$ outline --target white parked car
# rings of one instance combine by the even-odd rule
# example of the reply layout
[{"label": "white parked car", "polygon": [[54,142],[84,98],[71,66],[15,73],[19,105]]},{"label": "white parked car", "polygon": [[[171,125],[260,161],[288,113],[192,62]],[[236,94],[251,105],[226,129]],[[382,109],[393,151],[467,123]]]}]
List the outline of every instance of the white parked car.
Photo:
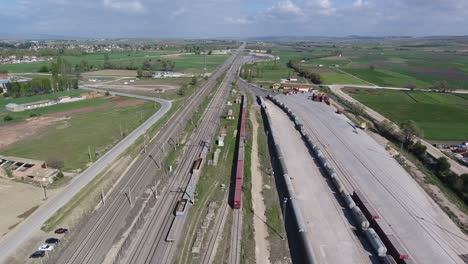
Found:
[{"label": "white parked car", "polygon": [[38,248],[38,250],[43,251],[52,251],[54,248],[54,246],[48,244],[44,244]]}]

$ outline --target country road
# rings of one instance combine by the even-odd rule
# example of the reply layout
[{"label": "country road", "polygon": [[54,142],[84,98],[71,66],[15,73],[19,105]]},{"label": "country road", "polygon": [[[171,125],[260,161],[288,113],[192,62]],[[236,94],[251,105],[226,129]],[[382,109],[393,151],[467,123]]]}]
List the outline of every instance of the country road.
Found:
[{"label": "country road", "polygon": [[[168,112],[172,105],[170,101],[161,99],[122,93],[111,93],[117,95],[154,101],[160,103],[161,107],[158,111],[121,141],[83,172],[72,180],[59,194],[39,208],[19,225],[0,240],[0,263],[2,263],[24,242],[35,232],[39,230],[44,222],[48,220],[54,213],[66,204],[84,187],[105,169],[120,155],[153,125]],[[89,88],[81,87],[82,89],[89,90]]]}]

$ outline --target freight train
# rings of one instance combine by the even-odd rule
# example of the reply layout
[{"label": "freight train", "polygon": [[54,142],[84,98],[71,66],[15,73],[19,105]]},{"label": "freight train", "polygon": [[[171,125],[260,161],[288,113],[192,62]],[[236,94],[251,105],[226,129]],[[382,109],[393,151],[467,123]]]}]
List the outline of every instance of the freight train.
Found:
[{"label": "freight train", "polygon": [[241,112],[239,121],[238,145],[237,160],[235,176],[234,196],[233,201],[233,208],[238,209],[241,207],[242,193],[242,188],[244,172],[244,148],[246,132],[245,130],[246,108],[246,100],[245,96],[242,96],[241,105]]},{"label": "freight train", "polygon": [[[313,142],[310,136],[306,134],[297,116],[286,106],[281,102],[272,96],[268,96],[268,98],[287,113],[303,136],[309,148],[312,149],[321,164],[329,176],[347,207],[351,212],[355,222],[379,257],[387,263],[410,264],[414,262],[406,250],[401,243],[393,233],[389,225],[381,219],[379,215],[359,191],[355,191],[350,195],[334,170],[320,149],[320,147]],[[316,97],[315,100],[320,99]],[[322,95],[322,100],[324,99]]]}]

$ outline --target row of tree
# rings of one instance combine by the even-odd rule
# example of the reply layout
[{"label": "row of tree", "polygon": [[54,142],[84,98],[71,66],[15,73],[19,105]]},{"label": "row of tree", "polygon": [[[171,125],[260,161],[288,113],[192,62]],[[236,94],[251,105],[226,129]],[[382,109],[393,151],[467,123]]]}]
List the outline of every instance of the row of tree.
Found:
[{"label": "row of tree", "polygon": [[[104,57],[104,61],[103,68],[108,69],[120,69],[131,70],[154,71],[173,71],[175,68],[175,61],[167,59],[146,59],[140,63],[134,60],[122,60],[114,61],[110,60],[109,55],[105,53]],[[87,68],[89,69],[90,65],[87,65],[85,61],[80,64],[80,69],[84,70]]]},{"label": "row of tree", "polygon": [[302,66],[299,61],[298,59],[291,59],[287,64],[287,66],[295,70],[300,76],[305,78],[309,80],[315,84],[322,84],[323,82],[321,75],[317,73],[312,70]]},{"label": "row of tree", "polygon": [[446,157],[441,157],[437,159],[430,157],[427,153],[427,147],[419,141],[415,141],[415,137],[422,137],[423,132],[414,121],[410,120],[400,123],[400,133],[396,133],[394,128],[390,122],[386,121],[377,124],[377,128],[382,135],[394,141],[401,142],[401,144],[438,177],[442,182],[445,185],[459,196],[464,202],[468,204],[468,174],[457,175],[450,170],[451,166]]},{"label": "row of tree", "polygon": [[8,92],[3,95],[6,97],[11,97],[15,98],[24,97],[43,94],[71,89],[78,89],[78,81],[75,79],[66,78],[59,76],[52,81],[48,78],[36,77],[30,81],[26,82],[11,82],[6,85],[6,88]]},{"label": "row of tree", "polygon": [[51,63],[50,68],[44,69],[51,73],[51,78],[41,77],[34,77],[31,81],[23,82],[11,82],[5,85],[8,92],[4,94],[4,96],[17,98],[21,97],[30,96],[41,94],[45,94],[57,91],[61,91],[71,89],[77,89],[80,73],[77,69],[72,67],[71,63],[59,56],[55,61]]}]

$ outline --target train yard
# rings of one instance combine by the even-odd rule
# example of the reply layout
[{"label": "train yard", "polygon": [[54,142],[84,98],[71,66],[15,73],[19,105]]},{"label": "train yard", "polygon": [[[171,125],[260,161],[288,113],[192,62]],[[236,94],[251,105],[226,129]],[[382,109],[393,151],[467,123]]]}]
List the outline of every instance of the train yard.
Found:
[{"label": "train yard", "polygon": [[[141,235],[134,238],[130,244],[130,249],[118,263],[168,263],[172,261],[176,252],[177,244],[184,235],[181,231],[186,220],[186,215],[190,207],[189,201],[193,204],[195,195],[195,187],[199,179],[202,167],[205,163],[209,146],[216,133],[226,100],[230,91],[230,87],[235,75],[237,69],[242,62],[242,58],[238,58],[233,63],[220,87],[212,99],[187,144],[189,146],[181,156],[181,163],[174,172],[174,176],[181,179],[179,183],[169,188],[169,190],[163,194],[161,201],[170,201],[166,207],[157,206],[151,209],[151,212],[140,233]],[[175,191],[179,185],[183,189],[180,193]],[[239,253],[233,253],[233,258],[237,260]]]},{"label": "train yard", "polygon": [[[229,76],[233,75],[233,62],[240,62],[233,56],[224,63],[207,81],[201,88],[176,114],[172,120],[177,120],[167,124],[158,134],[154,143],[148,145],[147,150],[123,179],[106,198],[109,202],[100,208],[95,213],[80,232],[75,234],[74,238],[61,255],[56,263],[94,263],[103,261],[113,245],[123,236],[126,229],[132,222],[132,217],[141,211],[142,201],[148,200],[147,204],[152,204],[161,210],[174,212],[174,199],[169,196],[175,196],[172,188],[176,188],[176,193],[180,193],[179,189],[183,184],[184,175],[169,176],[167,171],[161,166],[165,156],[174,145],[184,126],[190,119],[193,113],[214,87],[216,83],[216,79],[222,76],[224,72],[229,70]],[[199,155],[198,150],[200,146],[190,147],[188,152]],[[207,133],[196,139],[207,140],[211,134]],[[156,181],[158,171],[162,171],[165,176]],[[159,236],[166,238],[165,228],[161,228]],[[170,217],[164,217],[165,227],[170,221]],[[168,197],[168,199],[160,199],[158,192]],[[157,182],[161,182],[166,188],[155,186]],[[147,263],[157,261],[147,256]],[[146,247],[157,248],[153,244],[161,244],[154,242]],[[118,250],[117,257],[122,255],[121,250]],[[154,249],[149,256],[157,254]],[[208,118],[213,119],[212,114]],[[202,144],[198,140],[196,144]]]},{"label": "train yard", "polygon": [[303,218],[304,227],[298,225],[298,229],[306,234],[306,238],[311,245],[316,263],[371,263],[369,255],[360,242],[358,237],[354,235],[352,226],[348,219],[351,212],[346,212],[345,206],[341,204],[331,184],[324,176],[324,172],[309,153],[299,133],[292,124],[288,116],[271,102],[266,101],[267,112],[271,123],[273,136],[281,152],[280,157],[284,160],[285,176],[290,179],[291,184],[290,203],[297,201],[298,206]]},{"label": "train yard", "polygon": [[[292,120],[286,119],[290,123],[289,129],[295,125],[302,135],[304,143],[308,145],[309,149],[321,162],[321,167],[324,168],[351,214],[351,222],[356,223],[357,235],[363,243],[372,246],[367,251],[389,263],[463,263],[468,247],[467,238],[400,165],[387,153],[385,149],[364,132],[360,130],[345,117],[335,113],[334,108],[326,104],[309,100],[307,95],[278,95],[274,99],[280,107],[287,112]],[[310,232],[310,240],[312,244],[326,241],[317,233]],[[275,129],[286,136],[293,131],[283,132],[289,128],[279,125]],[[322,248],[314,248],[314,254],[318,259],[323,253]],[[324,195],[320,195],[322,204],[317,207],[313,206],[308,210],[317,210],[323,207]],[[307,226],[313,226],[319,223],[306,220]],[[291,180],[294,186],[300,179],[294,176]],[[301,210],[307,220],[306,210]],[[273,109],[281,110],[270,103]],[[300,202],[303,198],[296,193]],[[285,115],[283,112],[274,115]],[[291,162],[287,159],[286,166]],[[361,260],[353,263],[363,263]],[[294,144],[288,140],[288,144]],[[298,159],[297,154],[293,158]]]}]

